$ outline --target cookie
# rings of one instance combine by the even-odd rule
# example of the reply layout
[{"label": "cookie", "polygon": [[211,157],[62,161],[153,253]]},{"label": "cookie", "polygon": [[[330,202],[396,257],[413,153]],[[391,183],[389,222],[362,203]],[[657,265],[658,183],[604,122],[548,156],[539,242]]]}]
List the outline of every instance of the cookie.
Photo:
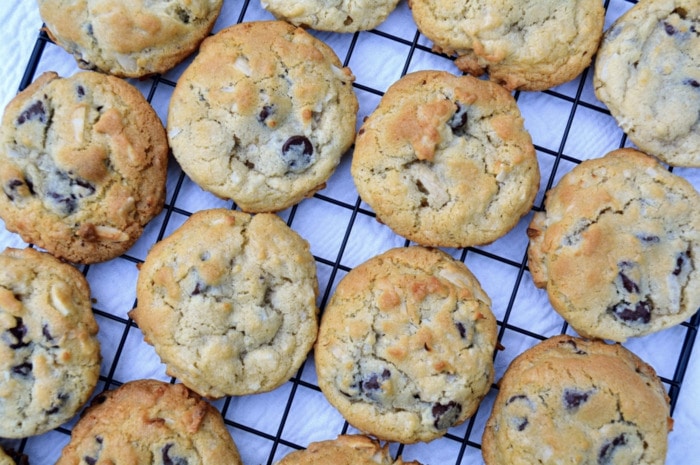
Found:
[{"label": "cookie", "polygon": [[139,77],[166,72],[194,52],[201,42],[210,32],[219,14],[223,0],[173,0],[165,2],[156,2],[144,0],[38,0],[39,12],[45,24],[45,29],[52,40],[74,57],[78,66],[84,69],[98,71],[121,77]]},{"label": "cookie", "polygon": [[253,213],[278,211],[294,205],[323,187],[354,140],[358,104],[352,85],[354,77],[348,68],[344,68],[331,48],[305,31],[281,21],[260,21],[234,25],[205,40],[198,55],[179,80],[170,102],[167,127],[173,154],[187,175],[202,188],[222,198],[233,199],[241,210]]},{"label": "cookie", "polygon": [[372,29],[382,23],[397,6],[399,0],[383,0],[379,1],[357,0],[347,0],[340,2],[329,2],[322,0],[306,0],[291,2],[283,0],[261,0],[261,5],[278,19],[287,21],[297,26],[318,30],[344,33],[348,33]]},{"label": "cookie", "polygon": [[413,246],[406,248],[396,248],[374,257],[353,269],[341,280],[324,312],[314,353],[319,386],[326,398],[352,426],[379,439],[404,443],[427,442],[444,435],[450,427],[459,425],[472,415],[491,386],[497,325],[491,310],[491,301],[467,267],[440,250]]},{"label": "cookie", "polygon": [[351,167],[351,173],[360,196],[374,210],[378,219],[398,234],[425,246],[463,247],[490,243],[512,229],[523,215],[529,212],[539,187],[540,176],[534,147],[514,98],[497,84],[467,76],[456,76],[444,71],[419,71],[407,75],[389,87],[377,107],[364,122],[357,136]]},{"label": "cookie", "polygon": [[554,309],[582,336],[623,342],[629,337],[646,335],[680,323],[694,314],[700,306],[700,268],[696,262],[700,252],[700,194],[684,179],[668,171],[653,158],[633,149],[618,149],[601,158],[585,161],[566,174],[546,196],[545,211],[536,213],[529,227],[529,267],[536,286],[545,288]]},{"label": "cookie", "polygon": [[671,165],[700,167],[700,51],[700,4],[695,0],[642,0],[620,17],[605,33],[595,62],[594,85],[596,97],[606,105],[621,128],[639,149]]},{"label": "cookie", "polygon": [[378,441],[362,435],[340,435],[334,440],[328,440],[311,443],[308,448],[290,453],[274,464],[277,465],[324,465],[328,464],[339,465],[420,465],[419,461],[405,462],[399,457],[395,460],[391,457],[388,445],[381,446]]},{"label": "cookie", "polygon": [[168,152],[167,138],[162,123],[143,95],[132,85],[121,79],[90,71],[85,71],[63,79],[53,72],[46,72],[10,102],[6,108],[0,130],[0,215],[7,229],[20,235],[24,241],[35,244],[61,258],[78,263],[91,263],[109,260],[125,252],[140,236],[146,223],[161,211],[164,202]]},{"label": "cookie", "polygon": [[41,434],[59,426],[73,417],[88,400],[98,381],[101,359],[99,342],[96,336],[98,328],[92,312],[89,284],[78,270],[46,253],[30,249],[17,249],[7,248],[0,255],[0,419],[0,437],[19,438]]},{"label": "cookie", "polygon": [[11,449],[4,449],[0,446],[0,465],[29,465],[28,457],[24,454],[22,454]]},{"label": "cookie", "polygon": [[505,0],[486,2],[455,2],[443,0],[409,0],[413,17],[421,33],[433,42],[433,50],[455,57],[455,65],[461,70],[477,77],[487,73],[489,78],[510,90],[524,90],[529,91],[544,90],[572,80],[588,67],[596,51],[603,33],[605,11],[601,0],[529,0],[525,1]]},{"label": "cookie", "polygon": [[318,322],[316,265],[307,242],[274,214],[251,215],[237,211],[215,209],[196,212],[180,228],[153,247],[141,267],[137,283],[137,307],[129,313],[144,334],[145,341],[152,345],[166,366],[167,372],[201,395],[212,398],[270,391],[290,379],[303,363],[316,338]]},{"label": "cookie", "polygon": [[212,465],[227,464],[238,465],[242,464],[237,448],[219,412],[199,396],[180,384],[171,384],[154,380],[136,380],[127,383],[114,390],[104,392],[98,395],[72,430],[70,441],[64,448],[56,465],[90,464],[107,463],[115,465],[130,464],[191,464]]},{"label": "cookie", "polygon": [[653,368],[619,344],[609,344],[567,336],[555,336],[540,343],[515,358],[499,383],[499,391],[483,434],[482,452],[486,465],[507,464],[518,465],[538,463],[603,464],[629,464],[662,465],[665,461],[668,434],[672,426],[667,395]]}]

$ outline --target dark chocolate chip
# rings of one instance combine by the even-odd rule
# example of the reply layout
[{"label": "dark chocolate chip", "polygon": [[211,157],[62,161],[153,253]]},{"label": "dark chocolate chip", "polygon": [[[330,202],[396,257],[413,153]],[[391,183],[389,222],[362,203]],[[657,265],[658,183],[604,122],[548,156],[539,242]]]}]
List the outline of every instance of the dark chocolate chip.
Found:
[{"label": "dark chocolate chip", "polygon": [[452,426],[459,417],[462,409],[461,405],[453,401],[449,401],[447,404],[435,403],[432,408],[432,413],[434,420],[434,428],[442,430],[447,429]]},{"label": "dark chocolate chip", "polygon": [[52,341],[53,339],[53,337],[50,332],[47,324],[44,324],[42,327],[42,334],[48,341]]},{"label": "dark chocolate chip", "polygon": [[361,389],[366,392],[367,391],[375,391],[381,389],[381,383],[391,377],[391,373],[388,369],[384,369],[381,374],[376,373],[372,373],[368,378],[361,383]]},{"label": "dark chocolate chip", "polygon": [[610,309],[609,310],[620,320],[630,323],[639,323],[648,324],[651,318],[652,305],[648,300],[638,302],[634,305],[624,301],[617,304]]},{"label": "dark chocolate chip", "polygon": [[613,463],[613,457],[617,448],[623,446],[627,444],[626,438],[624,434],[620,434],[620,435],[605,443],[601,448],[598,455],[598,463],[601,465],[608,465]]},{"label": "dark chocolate chip", "polygon": [[682,7],[677,7],[671,12],[676,14],[682,19],[686,19],[687,14],[687,10]]},{"label": "dark chocolate chip", "polygon": [[651,244],[659,243],[660,242],[660,238],[659,236],[651,235],[642,235],[638,236],[638,239],[644,243]]},{"label": "dark chocolate chip", "polygon": [[565,389],[563,395],[563,401],[564,407],[568,410],[573,410],[578,408],[584,403],[588,401],[590,393],[588,392],[583,392],[573,389]]},{"label": "dark chocolate chip", "polygon": [[85,89],[82,85],[78,85],[76,88],[76,92],[80,100],[81,99],[85,96]]},{"label": "dark chocolate chip", "polygon": [[59,393],[57,396],[57,400],[56,404],[52,403],[52,407],[45,412],[50,415],[59,412],[66,402],[71,396],[67,393]]},{"label": "dark chocolate chip", "polygon": [[353,19],[351,16],[347,16],[345,20],[344,21],[344,25],[347,26],[353,23],[354,20]]},{"label": "dark chocolate chip", "polygon": [[84,456],[83,459],[88,465],[94,465],[97,463],[97,459],[89,456]]},{"label": "dark chocolate chip", "polygon": [[194,289],[191,293],[192,296],[195,296],[201,294],[202,290],[203,289],[201,288],[205,286],[201,286],[199,282],[197,282]]},{"label": "dark chocolate chip", "polygon": [[516,426],[516,429],[519,431],[523,431],[529,424],[529,420],[526,418],[522,417],[518,417],[518,422]]},{"label": "dark chocolate chip", "polygon": [[176,11],[177,15],[181,22],[185,24],[189,24],[190,20],[190,15],[188,11],[183,8],[177,8]]},{"label": "dark chocolate chip", "polygon": [[694,79],[689,79],[691,78],[684,80],[683,84],[689,85],[692,87],[696,88],[700,88],[700,82]]},{"label": "dark chocolate chip", "polygon": [[264,105],[258,116],[258,120],[259,122],[263,122],[270,116],[274,113],[274,107],[269,105]]},{"label": "dark chocolate chip", "polygon": [[11,179],[8,183],[7,181],[4,191],[7,197],[10,201],[14,201],[18,192],[18,188],[24,185],[23,181],[19,179]]},{"label": "dark chocolate chip", "polygon": [[23,124],[28,121],[38,121],[42,123],[46,123],[46,111],[44,105],[42,101],[38,100],[33,103],[25,110],[21,113],[17,119],[17,124],[19,125]]},{"label": "dark chocolate chip", "polygon": [[448,122],[448,124],[454,133],[461,132],[465,132],[468,118],[467,111],[467,107],[456,101],[455,106],[455,112],[452,116]]},{"label": "dark chocolate chip", "polygon": [[281,156],[287,165],[289,171],[296,172],[301,172],[307,169],[310,165],[312,161],[313,147],[308,138],[304,136],[297,135],[289,138],[283,145],[281,152]]},{"label": "dark chocolate chip", "polygon": [[672,274],[676,276],[680,275],[683,270],[683,268],[685,264],[685,260],[688,256],[687,252],[685,252],[678,256],[676,262],[676,266]]},{"label": "dark chocolate chip", "polygon": [[24,377],[28,376],[31,372],[33,368],[33,366],[31,363],[25,362],[12,368],[12,372],[19,375]]},{"label": "dark chocolate chip", "polygon": [[670,36],[674,35],[677,31],[674,26],[669,23],[665,21],[663,23],[665,32]]},{"label": "dark chocolate chip", "polygon": [[7,330],[16,342],[10,344],[9,347],[14,350],[24,347],[29,346],[29,342],[25,342],[24,339],[27,333],[27,327],[23,323],[22,317],[15,317],[16,326]]},{"label": "dark chocolate chip", "polygon": [[180,457],[170,457],[169,452],[171,448],[172,448],[174,444],[170,443],[162,448],[162,453],[163,465],[187,465],[188,461],[184,458]]},{"label": "dark chocolate chip", "polygon": [[587,353],[586,351],[579,349],[575,341],[571,340],[567,340],[560,343],[572,346],[573,349],[575,354],[580,355],[586,355]]},{"label": "dark chocolate chip", "polygon": [[528,399],[526,395],[520,394],[518,395],[514,395],[509,398],[506,402],[506,405],[508,405],[515,401],[520,400],[526,400]]},{"label": "dark chocolate chip", "polygon": [[638,285],[626,275],[622,272],[620,272],[619,275],[622,281],[624,287],[628,292],[633,293],[639,293],[640,290]]},{"label": "dark chocolate chip", "polygon": [[456,325],[457,328],[461,337],[464,338],[465,338],[466,334],[466,330],[465,326],[461,322],[457,322]]}]

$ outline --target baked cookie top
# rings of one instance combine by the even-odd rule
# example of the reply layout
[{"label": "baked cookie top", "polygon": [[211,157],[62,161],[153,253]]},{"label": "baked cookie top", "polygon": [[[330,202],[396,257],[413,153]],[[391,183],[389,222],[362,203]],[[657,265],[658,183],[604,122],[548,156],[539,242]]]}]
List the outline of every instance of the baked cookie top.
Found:
[{"label": "baked cookie top", "polygon": [[478,76],[488,72],[488,78],[511,90],[544,90],[569,81],[577,76],[590,64],[603,32],[605,11],[601,0],[531,0],[521,1],[509,0],[457,2],[445,0],[410,0],[412,13],[420,31],[433,42],[435,50],[456,57],[455,63],[460,70]]},{"label": "baked cookie top", "polygon": [[653,368],[619,344],[608,344],[564,335],[553,337],[534,346],[514,359],[500,381],[498,394],[484,432],[482,443],[482,454],[487,465],[505,464],[526,465],[537,463],[618,464],[662,465],[665,461],[668,434],[672,426],[667,395]]},{"label": "baked cookie top", "polygon": [[7,248],[0,255],[0,419],[0,437],[19,438],[41,434],[59,426],[74,416],[90,397],[98,381],[101,359],[99,342],[96,336],[98,328],[92,312],[89,284],[78,270],[48,254],[31,249],[17,249]]},{"label": "baked cookie top", "polygon": [[700,270],[696,261],[700,253],[700,196],[686,180],[668,171],[653,158],[633,149],[619,149],[601,158],[585,161],[566,174],[546,196],[545,211],[536,213],[529,227],[529,267],[536,286],[546,288],[553,307],[582,336],[620,341],[658,331],[682,322],[694,314],[700,306]]},{"label": "baked cookie top", "polygon": [[491,301],[467,267],[440,250],[414,247],[392,249],[371,259],[353,269],[341,280],[324,312],[314,353],[319,386],[330,403],[357,429],[383,440],[410,443],[433,440],[445,434],[450,427],[460,424],[474,413],[493,380],[493,358],[496,342],[496,320],[491,311]]},{"label": "baked cookie top", "polygon": [[319,30],[346,33],[372,29],[382,23],[396,7],[400,0],[345,0],[330,2],[326,0],[304,0],[292,2],[281,0],[261,0],[261,5],[278,19],[287,21],[295,25]]},{"label": "baked cookie top", "polygon": [[145,224],[161,211],[164,202],[168,152],[167,140],[163,126],[155,112],[140,92],[122,79],[86,70],[64,79],[52,72],[46,72],[10,102],[5,110],[0,131],[0,214],[8,230],[18,233],[24,241],[38,245],[59,257],[73,262],[90,263],[108,260],[126,251],[141,235]]},{"label": "baked cookie top", "polygon": [[641,150],[671,165],[700,167],[700,47],[700,4],[695,0],[642,0],[620,17],[606,32],[596,59],[594,78],[595,94],[608,108],[622,129]]},{"label": "baked cookie top", "polygon": [[305,31],[281,21],[260,21],[234,25],[205,40],[198,55],[179,80],[171,99],[167,127],[173,154],[183,169],[198,185],[222,198],[233,199],[244,212],[274,212],[294,205],[323,187],[354,139],[358,104],[352,85],[354,77],[348,68],[344,68],[331,48]]},{"label": "baked cookie top", "polygon": [[306,449],[293,452],[288,454],[274,465],[325,465],[329,464],[338,465],[420,465],[420,462],[405,462],[399,457],[395,460],[391,457],[388,444],[381,446],[378,441],[363,435],[340,435],[334,440],[328,440],[311,443]]},{"label": "baked cookie top", "polygon": [[39,11],[51,39],[73,56],[80,68],[94,70],[122,77],[141,77],[167,71],[191,54],[210,32],[219,14],[223,0],[172,0],[165,2],[145,0],[38,0]]},{"label": "baked cookie top", "polygon": [[196,394],[180,384],[170,384],[155,380],[134,380],[114,390],[104,392],[97,396],[72,430],[70,441],[63,450],[56,465],[109,463],[114,465],[141,464],[179,464],[198,465],[241,464],[239,453],[219,411]]},{"label": "baked cookie top", "polygon": [[216,398],[228,395],[242,395],[272,390],[292,377],[305,359],[316,338],[318,322],[316,265],[307,242],[274,214],[251,215],[237,211],[215,209],[196,212],[180,228],[153,247],[141,267],[137,283],[138,306],[129,313],[166,365],[167,373],[205,397]]},{"label": "baked cookie top", "polygon": [[361,198],[371,206],[380,221],[400,235],[425,246],[463,247],[490,243],[510,230],[531,208],[538,189],[540,176],[534,147],[514,98],[499,85],[467,76],[458,76],[442,71],[419,71],[407,75],[389,87],[377,107],[364,122],[357,136],[351,167],[352,176]]}]

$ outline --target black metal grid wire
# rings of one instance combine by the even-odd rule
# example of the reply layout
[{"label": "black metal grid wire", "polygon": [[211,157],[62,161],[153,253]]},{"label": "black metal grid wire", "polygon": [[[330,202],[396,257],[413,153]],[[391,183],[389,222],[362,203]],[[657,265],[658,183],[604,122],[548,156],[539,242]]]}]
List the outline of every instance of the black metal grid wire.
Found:
[{"label": "black metal grid wire", "polygon": [[[97,392],[117,387],[127,381],[142,377],[153,377],[171,381],[151,348],[143,343],[139,330],[126,314],[135,304],[135,277],[149,247],[170,233],[197,209],[225,206],[235,209],[235,204],[218,200],[196,188],[171,158],[166,205],[162,214],[150,224],[136,248],[110,263],[81,267],[96,294],[94,312],[98,321],[104,361]],[[293,379],[270,394],[222,399],[213,403],[222,413],[246,465],[271,464],[290,451],[305,447],[311,441],[333,438],[339,434],[356,432],[326,403],[316,382],[311,355]],[[279,215],[311,243],[319,274],[319,305],[322,311],[339,280],[354,266],[370,257],[361,242],[369,240],[375,253],[409,243],[377,223],[370,208],[359,199],[350,180],[348,154],[324,190]],[[491,283],[486,291],[491,296],[499,325],[499,340],[504,349],[495,355],[498,379],[513,356],[544,338],[569,331],[568,325],[551,310],[543,292],[533,291],[527,265],[525,228],[531,217],[527,216],[510,234],[489,246],[447,251],[466,263],[479,279]],[[614,123],[608,111],[590,95],[590,69],[573,82],[559,88],[538,93],[514,93],[526,119],[552,113],[547,133],[532,133],[542,173],[542,184],[533,211],[542,210],[544,194],[564,173],[583,160],[629,144],[621,130],[602,144],[597,140],[590,143],[591,153],[585,153],[569,144],[574,135],[582,132],[586,121],[607,131]],[[360,102],[360,119],[371,111],[392,81],[415,69],[439,67],[454,71],[448,58],[431,52],[430,44],[407,19],[410,15],[404,1],[386,23],[390,26],[353,34],[313,33],[333,47],[345,66],[349,66],[357,76],[354,86]],[[481,464],[480,448],[481,434],[497,389],[495,385],[476,414],[463,425],[450,430],[444,438],[423,445],[391,445],[392,453],[425,463]],[[673,338],[673,342],[660,344],[675,353],[673,366],[655,366],[670,395],[672,412],[676,405],[700,322],[700,313],[693,318],[660,336],[650,336],[652,345]],[[73,421],[45,435],[12,442],[14,449],[27,453],[34,465],[53,463],[68,440]],[[133,83],[139,87],[162,117],[166,113],[169,96],[185,63],[176,71]],[[46,56],[64,53],[50,41],[45,32],[40,32],[20,85],[19,91],[29,85],[39,72],[54,62]],[[217,30],[234,23],[273,18],[262,10],[257,0],[225,0],[228,24],[218,23]],[[363,69],[363,56],[369,53],[387,53],[388,63],[396,69],[394,79],[372,82],[372,69]],[[629,0],[607,0],[621,11],[629,7]],[[322,424],[314,424],[317,417],[330,418]],[[375,48],[376,44],[386,45],[386,51]],[[642,345],[630,344],[633,351]]]}]

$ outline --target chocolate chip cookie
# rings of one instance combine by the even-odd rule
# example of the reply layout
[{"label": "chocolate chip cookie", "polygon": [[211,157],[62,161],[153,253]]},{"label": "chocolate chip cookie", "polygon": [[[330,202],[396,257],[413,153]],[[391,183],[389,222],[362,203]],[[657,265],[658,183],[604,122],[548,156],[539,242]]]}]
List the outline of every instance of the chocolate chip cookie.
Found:
[{"label": "chocolate chip cookie", "polygon": [[17,249],[7,248],[0,255],[0,419],[0,437],[19,438],[41,434],[57,427],[72,418],[87,401],[96,386],[100,370],[100,345],[96,335],[99,329],[92,313],[89,285],[83,275],[72,266],[61,262],[49,254],[31,249]]},{"label": "chocolate chip cookie", "polygon": [[594,85],[596,95],[608,108],[622,129],[637,147],[671,165],[700,167],[700,47],[700,4],[695,0],[642,0],[620,17],[605,33],[595,64]]},{"label": "chocolate chip cookie", "polygon": [[324,465],[328,464],[339,465],[420,465],[419,461],[405,462],[399,457],[395,460],[391,457],[388,444],[381,446],[378,441],[363,435],[340,435],[334,440],[319,441],[309,444],[308,448],[290,453],[274,465]]},{"label": "chocolate chip cookie", "polygon": [[316,339],[318,322],[316,265],[307,242],[274,214],[258,214],[254,216],[238,211],[215,209],[196,212],[177,230],[152,248],[141,267],[137,284],[138,307],[129,313],[167,367],[167,372],[201,395],[211,398],[257,393],[272,390],[290,379],[300,367]]},{"label": "chocolate chip cookie", "polygon": [[467,76],[457,76],[444,71],[419,71],[404,76],[387,90],[377,107],[365,121],[358,134],[352,159],[351,172],[360,197],[372,207],[378,219],[398,234],[425,246],[462,247],[487,244],[501,237],[514,227],[522,216],[529,212],[538,189],[540,176],[534,147],[514,98],[499,85]]},{"label": "chocolate chip cookie", "polygon": [[529,267],[536,286],[546,288],[553,307],[580,334],[587,337],[608,339],[621,342],[632,336],[641,336],[664,329],[688,319],[700,308],[700,270],[696,261],[700,251],[700,194],[684,179],[668,171],[653,158],[633,149],[619,149],[601,158],[585,161],[566,174],[546,196],[545,211],[536,213],[530,225]]},{"label": "chocolate chip cookie", "polygon": [[510,365],[499,383],[499,391],[483,435],[482,452],[487,465],[505,464],[522,465],[537,463],[614,464],[631,464],[662,465],[665,461],[668,434],[672,426],[667,395],[653,368],[619,344],[609,344],[567,336],[556,336],[540,343],[518,356]]},{"label": "chocolate chip cookie", "polygon": [[171,0],[166,2],[142,0],[38,0],[39,10],[50,38],[74,57],[78,66],[84,69],[99,71],[122,77],[141,77],[167,71],[190,55],[210,32],[219,14],[223,0]]},{"label": "chocolate chip cookie", "polygon": [[162,208],[164,202],[168,152],[167,138],[162,123],[153,109],[137,89],[122,79],[90,71],[85,71],[63,79],[53,72],[46,72],[7,105],[0,130],[0,215],[7,229],[20,235],[25,242],[33,243],[59,257],[76,263],[91,263],[109,260],[128,250],[141,235],[144,227]]},{"label": "chocolate chip cookie", "polygon": [[173,154],[183,169],[196,184],[220,197],[234,200],[239,208],[248,212],[274,212],[290,207],[322,188],[354,140],[358,104],[352,85],[354,78],[349,69],[344,67],[330,47],[304,30],[281,21],[260,21],[234,25],[205,40],[198,55],[179,80],[170,103],[167,127]]},{"label": "chocolate chip cookie", "polygon": [[29,465],[28,457],[24,454],[19,453],[11,449],[4,449],[0,446],[0,465]]},{"label": "chocolate chip cookie", "polygon": [[340,282],[324,312],[315,349],[316,368],[319,386],[330,403],[357,429],[383,440],[410,443],[433,440],[445,434],[449,428],[463,422],[473,414],[490,387],[494,374],[492,361],[496,343],[496,320],[491,310],[491,301],[467,267],[440,250],[413,246],[392,249],[352,269]]},{"label": "chocolate chip cookie", "polygon": [[398,4],[398,0],[369,1],[365,0],[346,0],[339,2],[329,2],[322,0],[304,0],[292,2],[281,0],[262,0],[261,5],[278,19],[287,21],[298,26],[319,30],[346,33],[372,29],[382,23]]},{"label": "chocolate chip cookie", "polygon": [[239,453],[219,411],[196,394],[181,384],[170,384],[154,380],[138,380],[129,382],[114,390],[104,392],[97,396],[72,430],[70,441],[63,451],[56,465],[109,463],[114,465],[141,464],[185,465],[189,464],[216,465],[222,464],[241,465]]},{"label": "chocolate chip cookie", "polygon": [[605,11],[601,0],[518,0],[503,0],[484,2],[457,2],[441,0],[410,0],[413,17],[420,31],[432,41],[435,50],[456,57],[455,64],[461,70],[476,76],[486,73],[490,79],[511,90],[544,90],[569,81],[579,75],[590,63],[598,47],[603,31]]}]

